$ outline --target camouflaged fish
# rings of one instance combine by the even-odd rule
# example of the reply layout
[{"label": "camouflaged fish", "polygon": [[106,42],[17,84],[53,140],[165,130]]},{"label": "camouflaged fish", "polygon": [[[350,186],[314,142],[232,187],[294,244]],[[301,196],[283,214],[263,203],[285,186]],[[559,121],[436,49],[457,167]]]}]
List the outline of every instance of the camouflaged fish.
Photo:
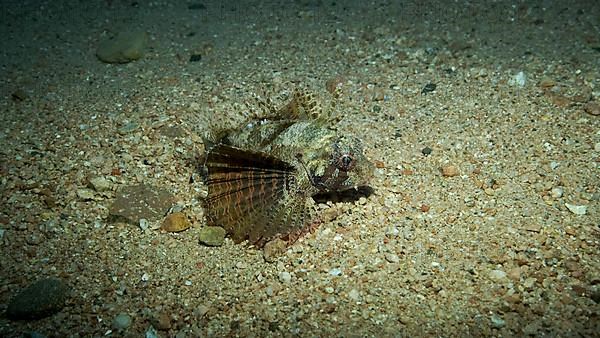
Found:
[{"label": "camouflaged fish", "polygon": [[306,92],[296,92],[290,102],[279,110],[265,103],[268,117],[251,121],[241,129],[220,132],[216,141],[206,141],[204,159],[204,181],[208,188],[208,195],[204,201],[208,224],[222,226],[236,243],[246,240],[259,247],[276,237],[293,241],[306,231],[312,219],[311,208],[307,205],[311,196],[321,193],[338,192],[367,185],[374,167],[364,156],[361,141],[353,136],[341,134],[325,126],[332,118],[324,115],[312,95]]}]

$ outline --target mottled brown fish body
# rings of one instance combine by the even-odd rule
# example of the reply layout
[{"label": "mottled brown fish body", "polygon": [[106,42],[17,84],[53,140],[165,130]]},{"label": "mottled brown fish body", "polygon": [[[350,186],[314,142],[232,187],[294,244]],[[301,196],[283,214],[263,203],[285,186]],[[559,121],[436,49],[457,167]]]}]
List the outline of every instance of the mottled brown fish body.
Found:
[{"label": "mottled brown fish body", "polygon": [[340,191],[367,184],[374,166],[364,157],[361,141],[351,136],[339,136],[333,129],[324,128],[318,120],[279,119],[254,121],[237,130],[225,133],[215,144],[207,146],[205,157],[206,183],[208,187],[208,195],[205,201],[208,224],[223,226],[236,243],[246,239],[259,246],[276,237],[286,237],[295,238],[294,234],[300,233],[312,217],[306,204],[312,195],[323,192]]}]

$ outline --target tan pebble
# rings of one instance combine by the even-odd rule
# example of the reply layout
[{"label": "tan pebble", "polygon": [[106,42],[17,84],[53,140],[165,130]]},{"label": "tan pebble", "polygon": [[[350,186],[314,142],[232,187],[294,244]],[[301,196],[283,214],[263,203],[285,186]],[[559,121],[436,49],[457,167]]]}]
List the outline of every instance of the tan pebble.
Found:
[{"label": "tan pebble", "polygon": [[515,267],[515,268],[510,269],[507,274],[508,278],[514,281],[516,281],[520,280],[521,270],[519,267]]},{"label": "tan pebble", "polygon": [[152,324],[153,327],[158,330],[167,330],[171,328],[171,320],[170,316],[166,313],[162,312],[157,315],[151,320]]},{"label": "tan pebble", "polygon": [[376,167],[379,168],[385,168],[385,163],[383,161],[375,160],[374,162]]},{"label": "tan pebble", "polygon": [[553,80],[549,78],[545,77],[539,83],[539,85],[540,87],[545,89],[553,87],[556,85],[556,81]]},{"label": "tan pebble", "polygon": [[489,196],[495,195],[494,194],[494,190],[491,188],[486,188],[485,190],[484,188],[484,193]]},{"label": "tan pebble", "polygon": [[458,175],[459,173],[458,169],[456,166],[452,165],[449,165],[442,167],[442,175],[446,177],[453,177]]},{"label": "tan pebble", "polygon": [[162,224],[161,229],[168,232],[179,232],[188,229],[191,225],[190,221],[189,221],[184,213],[180,212],[174,212],[176,213],[169,214],[164,220]]},{"label": "tan pebble", "polygon": [[421,211],[424,212],[428,212],[430,210],[430,206],[426,204],[422,204],[420,208]]},{"label": "tan pebble", "polygon": [[589,102],[584,105],[584,111],[589,114],[592,115],[596,116],[600,116],[600,104],[596,103],[598,102]]}]

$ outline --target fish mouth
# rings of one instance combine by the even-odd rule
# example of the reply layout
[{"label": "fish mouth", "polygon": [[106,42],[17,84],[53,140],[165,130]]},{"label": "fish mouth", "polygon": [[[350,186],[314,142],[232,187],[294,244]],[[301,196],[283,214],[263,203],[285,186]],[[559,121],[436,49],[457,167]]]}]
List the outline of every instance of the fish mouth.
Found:
[{"label": "fish mouth", "polygon": [[373,188],[367,185],[356,186],[350,187],[340,190],[329,191],[321,192],[312,195],[313,200],[317,203],[322,203],[333,202],[331,203],[343,202],[345,203],[358,201],[361,197],[367,198],[372,195],[375,191]]}]

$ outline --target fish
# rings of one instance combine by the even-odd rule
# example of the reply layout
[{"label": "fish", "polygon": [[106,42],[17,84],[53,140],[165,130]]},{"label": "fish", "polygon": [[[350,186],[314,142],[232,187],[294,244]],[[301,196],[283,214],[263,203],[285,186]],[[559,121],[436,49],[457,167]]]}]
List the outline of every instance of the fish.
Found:
[{"label": "fish", "polygon": [[223,227],[236,244],[246,240],[258,248],[277,237],[291,243],[308,231],[315,218],[314,209],[311,205],[311,197],[321,194],[341,192],[368,186],[375,166],[365,157],[362,140],[330,126],[336,120],[331,113],[325,113],[313,94],[307,91],[296,90],[288,104],[278,108],[261,100],[266,112],[263,116],[249,121],[239,128],[219,131],[214,140],[206,139],[202,167],[204,183],[209,191],[203,202],[208,225]]}]

